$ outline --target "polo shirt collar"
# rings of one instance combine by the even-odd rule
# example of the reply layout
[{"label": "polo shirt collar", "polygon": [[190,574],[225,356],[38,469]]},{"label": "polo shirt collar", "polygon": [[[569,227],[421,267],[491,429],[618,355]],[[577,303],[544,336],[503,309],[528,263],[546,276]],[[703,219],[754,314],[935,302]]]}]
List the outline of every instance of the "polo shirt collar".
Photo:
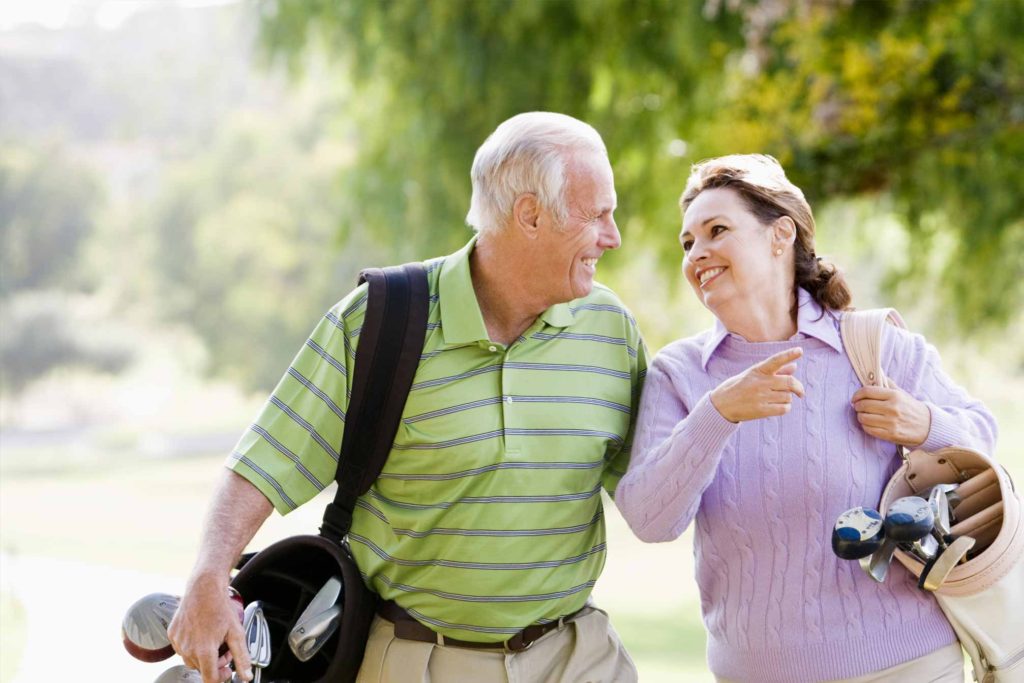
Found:
[{"label": "polo shirt collar", "polygon": [[441,268],[438,289],[442,331],[445,343],[451,345],[473,343],[489,339],[472,283],[470,268],[470,255],[475,247],[478,236],[475,234],[463,248],[446,258]]},{"label": "polo shirt collar", "polygon": [[[841,354],[843,350],[841,342],[835,314],[829,311],[824,311],[807,291],[798,287],[797,333],[791,340],[801,335],[815,338],[825,343]],[[701,355],[702,366],[705,370],[711,357],[730,333],[725,327],[721,321],[716,318],[714,327],[704,343]]]},{"label": "polo shirt collar", "polygon": [[[441,268],[438,288],[442,328],[445,343],[451,345],[488,341],[488,335],[473,287],[470,268],[470,257],[479,236],[475,234],[463,248],[446,258]],[[575,321],[575,314],[569,301],[550,306],[539,316],[546,325],[562,328],[570,326]]]}]

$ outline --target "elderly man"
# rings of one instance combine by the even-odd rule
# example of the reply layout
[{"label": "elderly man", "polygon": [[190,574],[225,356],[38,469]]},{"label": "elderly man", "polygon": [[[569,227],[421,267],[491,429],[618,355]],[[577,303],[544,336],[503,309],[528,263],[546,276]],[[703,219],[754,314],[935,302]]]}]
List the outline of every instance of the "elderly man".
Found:
[{"label": "elderly man", "polygon": [[[527,112],[503,122],[478,150],[472,169],[472,203],[466,220],[478,233],[459,252],[426,262],[431,300],[425,346],[394,445],[382,474],[356,507],[348,542],[370,588],[388,602],[372,625],[359,681],[635,681],[635,669],[604,613],[589,604],[588,597],[604,565],[606,542],[600,488],[611,491],[626,468],[633,415],[646,364],[644,345],[632,316],[611,291],[593,281],[602,253],[620,246],[612,172],[602,140],[593,128],[569,116]],[[341,444],[347,387],[366,301],[364,285],[337,304],[313,332],[250,431],[240,439],[208,515],[200,555],[170,633],[177,651],[210,682],[227,679],[226,657],[217,658],[218,645],[226,640],[245,680],[249,679],[243,635],[225,596],[230,568],[273,508],[284,514],[311,498],[335,476],[335,462],[322,443]],[[430,641],[396,638],[394,621],[425,632]],[[301,465],[282,454],[281,446],[299,458]]]}]

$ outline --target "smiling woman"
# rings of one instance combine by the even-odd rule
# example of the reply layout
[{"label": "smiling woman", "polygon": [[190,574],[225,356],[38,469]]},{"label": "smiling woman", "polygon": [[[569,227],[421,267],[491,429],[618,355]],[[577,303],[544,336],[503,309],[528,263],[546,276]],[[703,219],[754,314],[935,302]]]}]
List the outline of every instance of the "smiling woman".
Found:
[{"label": "smiling woman", "polygon": [[741,154],[695,165],[681,200],[683,273],[698,298],[717,318],[714,329],[670,344],[655,357],[644,388],[630,465],[616,492],[616,503],[637,536],[650,542],[674,540],[695,520],[696,574],[708,637],[708,665],[719,681],[921,680],[962,681],[963,664],[954,633],[932,596],[917,589],[914,576],[898,572],[882,585],[829,552],[830,523],[842,510],[876,501],[898,461],[896,444],[931,450],[960,443],[991,453],[997,428],[989,412],[944,374],[936,351],[922,337],[893,328],[884,332],[882,365],[896,387],[862,389],[844,350],[837,325],[851,298],[839,270],[815,256],[813,212],[773,157]]}]

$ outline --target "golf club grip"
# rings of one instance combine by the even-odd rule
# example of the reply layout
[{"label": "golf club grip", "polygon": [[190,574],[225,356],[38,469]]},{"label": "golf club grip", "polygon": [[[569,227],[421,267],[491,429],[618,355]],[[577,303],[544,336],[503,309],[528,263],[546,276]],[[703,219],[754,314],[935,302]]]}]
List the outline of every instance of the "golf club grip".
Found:
[{"label": "golf club grip", "polygon": [[956,492],[960,497],[962,501],[990,485],[994,484],[998,485],[998,479],[995,471],[990,468],[968,479],[960,484],[956,490]]},{"label": "golf club grip", "polygon": [[986,508],[980,512],[966,519],[959,522],[951,528],[951,534],[955,537],[965,535],[973,535],[978,531],[987,526],[995,520],[1001,519],[1003,510],[1003,503],[1001,500]]},{"label": "golf club grip", "polygon": [[1001,491],[997,481],[973,493],[966,497],[962,496],[959,504],[954,508],[953,512],[957,519],[961,520],[965,520],[982,511],[1001,499]]}]

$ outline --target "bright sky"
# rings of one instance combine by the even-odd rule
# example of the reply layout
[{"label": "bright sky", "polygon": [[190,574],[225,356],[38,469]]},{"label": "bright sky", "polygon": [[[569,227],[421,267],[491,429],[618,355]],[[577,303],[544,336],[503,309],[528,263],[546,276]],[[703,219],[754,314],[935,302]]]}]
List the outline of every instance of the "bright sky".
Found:
[{"label": "bright sky", "polygon": [[0,31],[10,29],[23,24],[34,24],[53,29],[59,29],[71,22],[79,23],[89,21],[104,29],[115,29],[129,17],[142,9],[162,5],[175,5],[189,7],[196,7],[231,4],[240,0],[0,0]]}]

